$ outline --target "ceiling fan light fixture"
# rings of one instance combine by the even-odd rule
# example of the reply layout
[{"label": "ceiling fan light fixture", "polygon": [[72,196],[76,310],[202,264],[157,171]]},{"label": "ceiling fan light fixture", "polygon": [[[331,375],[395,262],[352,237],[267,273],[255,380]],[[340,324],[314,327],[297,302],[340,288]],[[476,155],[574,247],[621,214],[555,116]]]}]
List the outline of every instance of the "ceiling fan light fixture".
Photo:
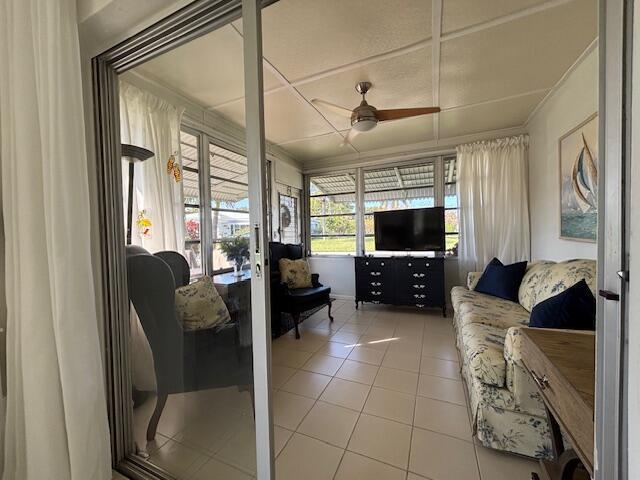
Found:
[{"label": "ceiling fan light fixture", "polygon": [[352,128],[360,132],[366,132],[371,130],[378,124],[377,120],[371,119],[362,119],[357,121],[352,124]]}]

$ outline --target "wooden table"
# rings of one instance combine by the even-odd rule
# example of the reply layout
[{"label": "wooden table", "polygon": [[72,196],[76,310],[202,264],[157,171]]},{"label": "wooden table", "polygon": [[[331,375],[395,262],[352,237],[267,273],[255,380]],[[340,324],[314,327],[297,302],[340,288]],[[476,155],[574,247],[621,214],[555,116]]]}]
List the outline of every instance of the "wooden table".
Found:
[{"label": "wooden table", "polygon": [[238,322],[239,334],[239,342],[241,346],[251,346],[252,342],[251,294],[251,269],[245,269],[243,277],[236,277],[233,272],[218,274],[213,276],[213,282],[215,287],[227,306],[232,317],[236,318]]},{"label": "wooden table", "polygon": [[[588,478],[593,475],[594,429],[595,352],[595,333],[582,331],[528,328],[523,328],[522,357],[523,364],[538,386],[546,407],[550,425],[555,461],[541,461],[542,468],[550,480],[581,478]],[[564,448],[560,426],[570,440],[572,449]]]}]

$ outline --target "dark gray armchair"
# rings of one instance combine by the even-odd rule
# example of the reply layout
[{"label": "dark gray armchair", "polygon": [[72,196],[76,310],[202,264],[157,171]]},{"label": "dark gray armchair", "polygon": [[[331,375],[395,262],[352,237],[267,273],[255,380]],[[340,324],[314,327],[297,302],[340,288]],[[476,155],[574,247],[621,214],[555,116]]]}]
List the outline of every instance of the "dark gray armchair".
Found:
[{"label": "dark gray armchair", "polygon": [[251,348],[238,346],[237,324],[233,323],[220,328],[194,331],[185,331],[175,313],[175,288],[189,284],[190,277],[189,267],[185,258],[177,252],[165,251],[153,255],[138,246],[126,246],[129,297],[135,308],[152,351],[157,384],[157,403],[147,428],[147,441],[153,440],[163,409],[170,394],[233,386],[237,386],[239,391],[249,390],[253,402]]},{"label": "dark gray armchair", "polygon": [[303,313],[316,310],[326,305],[328,306],[328,317],[332,323],[333,319],[331,313],[331,288],[320,283],[318,274],[312,273],[312,287],[307,288],[291,289],[281,279],[279,268],[279,259],[286,258],[294,260],[303,258],[303,252],[302,245],[288,244],[277,242],[270,242],[271,292],[272,324],[275,319],[279,321],[281,312],[290,314],[294,321],[295,335],[296,339],[300,338],[299,328],[300,318]]}]

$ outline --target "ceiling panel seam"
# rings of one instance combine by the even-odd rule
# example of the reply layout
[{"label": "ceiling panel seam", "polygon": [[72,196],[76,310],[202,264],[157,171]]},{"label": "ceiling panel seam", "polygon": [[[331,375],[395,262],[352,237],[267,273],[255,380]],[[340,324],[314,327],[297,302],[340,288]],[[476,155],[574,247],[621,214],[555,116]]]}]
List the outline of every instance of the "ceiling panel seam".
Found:
[{"label": "ceiling panel seam", "polygon": [[509,14],[490,20],[466,27],[441,35],[440,41],[444,42],[479,32],[488,29],[523,18],[555,8],[576,0],[552,0],[547,2],[537,5]]},{"label": "ceiling panel seam", "polygon": [[[304,105],[312,109],[315,114],[320,116],[324,122],[325,122],[339,135],[346,141],[346,136],[342,134],[340,130],[335,127],[316,107],[302,95],[274,65],[263,55],[263,63],[267,68],[280,82],[284,87],[293,93],[295,97]],[[345,143],[345,146],[347,146],[357,153],[360,152],[350,143]],[[234,24],[231,24],[233,28],[240,37],[244,37],[242,34]]]},{"label": "ceiling panel seam", "polygon": [[[374,63],[394,58],[426,48],[432,43],[433,38],[427,38],[417,42],[382,53],[370,56],[354,62],[349,63],[291,81],[287,80],[289,84],[295,87],[358,68]],[[448,33],[440,34],[440,43],[475,33],[557,7],[575,0],[551,0],[542,4],[533,6],[516,12],[454,31]],[[242,100],[245,97],[238,97],[206,108],[210,110],[222,108]],[[286,89],[286,86],[276,86],[264,91],[265,96]],[[442,3],[440,0],[439,29],[441,33],[442,17]],[[432,9],[432,18],[436,18],[436,11]],[[435,7],[436,0],[432,0]],[[236,29],[240,35],[242,34]]]},{"label": "ceiling panel seam", "polygon": [[[441,38],[442,16],[442,0],[432,0],[432,35],[433,39],[432,46],[432,88],[433,104],[439,107],[440,79],[440,56],[441,50],[440,46]],[[433,134],[436,141],[439,139],[439,125],[440,113],[435,113],[433,120]]]}]

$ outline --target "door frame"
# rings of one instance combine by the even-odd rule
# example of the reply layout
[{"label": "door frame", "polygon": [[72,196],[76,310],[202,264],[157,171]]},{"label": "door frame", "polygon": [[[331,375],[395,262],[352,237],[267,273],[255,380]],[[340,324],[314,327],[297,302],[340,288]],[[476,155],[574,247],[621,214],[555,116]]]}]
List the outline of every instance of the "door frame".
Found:
[{"label": "door frame", "polygon": [[631,162],[631,83],[633,44],[633,2],[628,0],[600,0],[599,51],[600,76],[599,81],[599,143],[601,147],[599,155],[598,276],[596,350],[595,429],[594,476],[595,480],[624,480],[628,478],[628,406],[627,395],[629,383],[628,341],[629,325],[629,216],[630,186],[628,182]]},{"label": "door frame", "polygon": [[264,223],[266,219],[265,182],[263,165],[266,160],[264,131],[262,72],[261,9],[278,0],[197,0],[92,59],[92,77],[97,180],[98,190],[99,234],[103,298],[106,384],[113,467],[133,479],[170,479],[166,472],[148,463],[133,450],[130,362],[128,352],[129,330],[129,306],[124,241],[124,221],[122,209],[122,183],[119,108],[119,75],[153,58],[221,27],[243,17],[245,73],[246,135],[249,182],[260,187],[250,189],[250,223],[255,227],[251,237],[252,289],[252,320],[257,462],[257,472],[260,479],[269,480],[274,479],[270,377],[270,335],[268,299],[269,282],[261,273],[269,271],[266,229]]}]

